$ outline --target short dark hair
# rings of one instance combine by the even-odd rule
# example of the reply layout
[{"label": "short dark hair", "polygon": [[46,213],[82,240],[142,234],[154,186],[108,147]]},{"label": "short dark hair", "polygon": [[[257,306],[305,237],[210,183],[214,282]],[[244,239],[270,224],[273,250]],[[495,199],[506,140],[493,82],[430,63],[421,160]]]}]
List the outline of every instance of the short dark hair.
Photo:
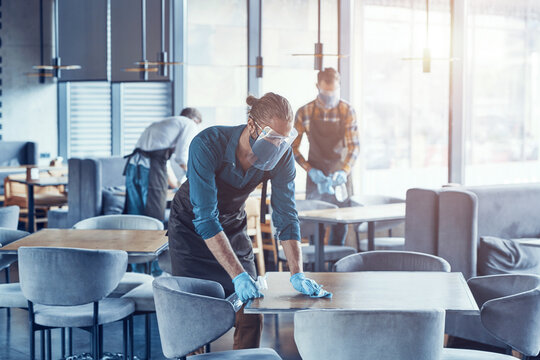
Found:
[{"label": "short dark hair", "polygon": [[318,82],[319,84],[322,80],[328,83],[332,83],[335,81],[340,82],[340,75],[334,68],[328,67],[329,68],[324,68],[324,70],[320,70],[317,76]]},{"label": "short dark hair", "polygon": [[189,118],[196,122],[197,123],[201,123],[202,121],[202,117],[201,113],[195,108],[187,107],[181,111],[180,116],[184,116]]}]

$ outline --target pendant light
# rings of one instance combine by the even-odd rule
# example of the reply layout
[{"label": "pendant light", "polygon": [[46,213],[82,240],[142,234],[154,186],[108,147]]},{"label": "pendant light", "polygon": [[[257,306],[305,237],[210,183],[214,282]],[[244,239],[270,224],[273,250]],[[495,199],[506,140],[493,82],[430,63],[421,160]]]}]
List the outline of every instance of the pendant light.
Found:
[{"label": "pendant light", "polygon": [[323,70],[323,56],[335,56],[339,58],[342,57],[346,57],[349,55],[337,54],[323,54],[323,43],[321,43],[321,0],[318,0],[318,15],[317,38],[317,43],[315,43],[314,52],[313,54],[291,54],[294,56],[314,56],[314,70]]},{"label": "pendant light", "polygon": [[175,62],[168,61],[168,54],[165,48],[165,0],[161,0],[161,35],[160,33],[161,41],[161,50],[158,56],[160,58],[156,61],[150,61],[146,60],[146,0],[141,0],[141,11],[142,31],[141,38],[142,60],[134,63],[139,66],[135,68],[127,68],[123,71],[130,72],[140,72],[142,80],[148,80],[147,73],[151,72],[154,73],[158,73],[162,76],[168,76],[168,66],[173,65],[183,65],[183,62]]},{"label": "pendant light", "polygon": [[58,0],[53,0],[53,12],[54,34],[54,42],[55,56],[52,60],[52,65],[45,65],[44,62],[43,15],[43,0],[40,0],[40,65],[36,65],[32,67],[34,70],[38,70],[38,72],[28,73],[27,76],[32,76],[39,77],[40,84],[45,82],[45,78],[61,78],[61,70],[74,70],[81,69],[81,65],[61,65],[61,59],[59,55],[59,36],[58,13]]},{"label": "pendant light", "polygon": [[425,41],[425,46],[423,50],[423,57],[405,57],[401,60],[417,60],[422,61],[423,67],[423,73],[431,73],[431,63],[433,60],[437,60],[452,61],[457,59],[455,58],[431,58],[431,52],[429,48],[429,0],[426,0],[426,7],[425,5],[426,13],[426,18]]}]

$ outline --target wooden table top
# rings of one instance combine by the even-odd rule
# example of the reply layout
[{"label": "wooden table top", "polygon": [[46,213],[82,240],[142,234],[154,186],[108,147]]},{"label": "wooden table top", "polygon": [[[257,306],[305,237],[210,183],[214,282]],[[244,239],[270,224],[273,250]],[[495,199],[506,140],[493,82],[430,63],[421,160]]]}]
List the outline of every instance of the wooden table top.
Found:
[{"label": "wooden table top", "polygon": [[19,247],[24,246],[34,246],[57,247],[112,250],[123,250],[127,252],[131,255],[157,255],[168,247],[168,238],[165,236],[166,230],[86,230],[64,229],[44,229],[0,248],[0,254],[5,253],[16,254]]},{"label": "wooden table top", "polygon": [[313,279],[334,295],[331,299],[321,298],[311,298],[301,294],[294,289],[290,283],[290,272],[267,272],[268,290],[262,290],[265,296],[254,300],[247,305],[244,313],[275,313],[292,312],[305,309],[338,309],[361,310],[402,310],[442,308],[448,311],[457,311],[477,314],[479,309],[469,288],[461,273],[429,272],[381,272],[327,273],[306,273],[306,277]]},{"label": "wooden table top", "polygon": [[354,207],[348,207],[332,209],[326,209],[303,211],[299,212],[299,219],[324,223],[337,223],[350,224],[373,221],[394,220],[405,219],[405,203],[373,205]]},{"label": "wooden table top", "polygon": [[68,177],[66,176],[61,176],[59,177],[46,177],[34,180],[26,180],[25,178],[17,179],[16,178],[12,179],[12,181],[17,182],[23,184],[38,186],[48,186],[67,185],[68,183]]}]

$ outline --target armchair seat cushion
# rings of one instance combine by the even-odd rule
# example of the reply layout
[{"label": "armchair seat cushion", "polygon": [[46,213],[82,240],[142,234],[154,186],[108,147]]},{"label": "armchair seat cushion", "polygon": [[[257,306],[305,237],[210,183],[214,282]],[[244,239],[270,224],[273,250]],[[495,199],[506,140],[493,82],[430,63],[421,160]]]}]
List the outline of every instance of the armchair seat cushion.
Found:
[{"label": "armchair seat cushion", "polygon": [[515,360],[516,358],[512,356],[508,355],[501,354],[489,352],[475,350],[459,349],[449,349],[447,348],[443,350],[443,355],[440,360]]},{"label": "armchair seat cushion", "polygon": [[258,349],[249,349],[229,351],[216,352],[189,357],[190,360],[246,360],[281,360],[281,358],[274,350],[266,348],[260,348]]},{"label": "armchair seat cushion", "polygon": [[490,236],[482,236],[480,240],[478,251],[478,273],[480,276],[484,275],[507,274],[540,274],[540,248],[519,245],[519,241],[530,241],[535,239],[506,239]]},{"label": "armchair seat cushion", "polygon": [[145,283],[152,283],[154,278],[150,275],[141,273],[131,272],[126,272],[122,278],[116,289],[108,297],[120,297],[139,286]]},{"label": "armchair seat cushion", "polygon": [[9,308],[27,308],[28,304],[27,300],[23,294],[19,283],[11,283],[7,284],[0,284],[0,308],[4,307]]},{"label": "armchair seat cushion", "polygon": [[[92,326],[93,322],[93,303],[77,306],[57,306],[35,305],[35,322],[40,325],[56,327],[85,327]],[[133,301],[128,299],[108,298],[99,301],[99,309],[98,324],[106,324],[120,320],[132,314],[135,310],[135,305]]]},{"label": "armchair seat cushion", "polygon": [[122,298],[131,299],[135,304],[135,310],[139,312],[155,312],[155,306],[152,287],[152,282],[145,282],[122,296]]}]

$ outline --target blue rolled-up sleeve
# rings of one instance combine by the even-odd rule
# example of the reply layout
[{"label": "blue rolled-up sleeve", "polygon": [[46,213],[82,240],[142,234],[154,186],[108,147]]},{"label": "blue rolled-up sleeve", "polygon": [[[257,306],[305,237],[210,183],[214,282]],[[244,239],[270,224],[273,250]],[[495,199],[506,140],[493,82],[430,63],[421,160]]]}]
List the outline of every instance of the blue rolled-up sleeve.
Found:
[{"label": "blue rolled-up sleeve", "polygon": [[219,160],[216,153],[212,151],[211,147],[207,146],[202,138],[195,137],[191,143],[189,150],[187,179],[189,180],[190,192],[190,200],[193,206],[194,218],[193,222],[196,232],[205,240],[214,236],[223,230],[219,220],[219,212],[217,208],[217,191],[215,179],[215,171]]},{"label": "blue rolled-up sleeve", "polygon": [[295,184],[294,182],[296,174],[295,164],[293,154],[291,149],[289,149],[272,172],[271,180],[272,190],[271,196],[272,216],[272,220],[276,229],[275,236],[277,240],[301,240],[300,229],[295,200]]}]

